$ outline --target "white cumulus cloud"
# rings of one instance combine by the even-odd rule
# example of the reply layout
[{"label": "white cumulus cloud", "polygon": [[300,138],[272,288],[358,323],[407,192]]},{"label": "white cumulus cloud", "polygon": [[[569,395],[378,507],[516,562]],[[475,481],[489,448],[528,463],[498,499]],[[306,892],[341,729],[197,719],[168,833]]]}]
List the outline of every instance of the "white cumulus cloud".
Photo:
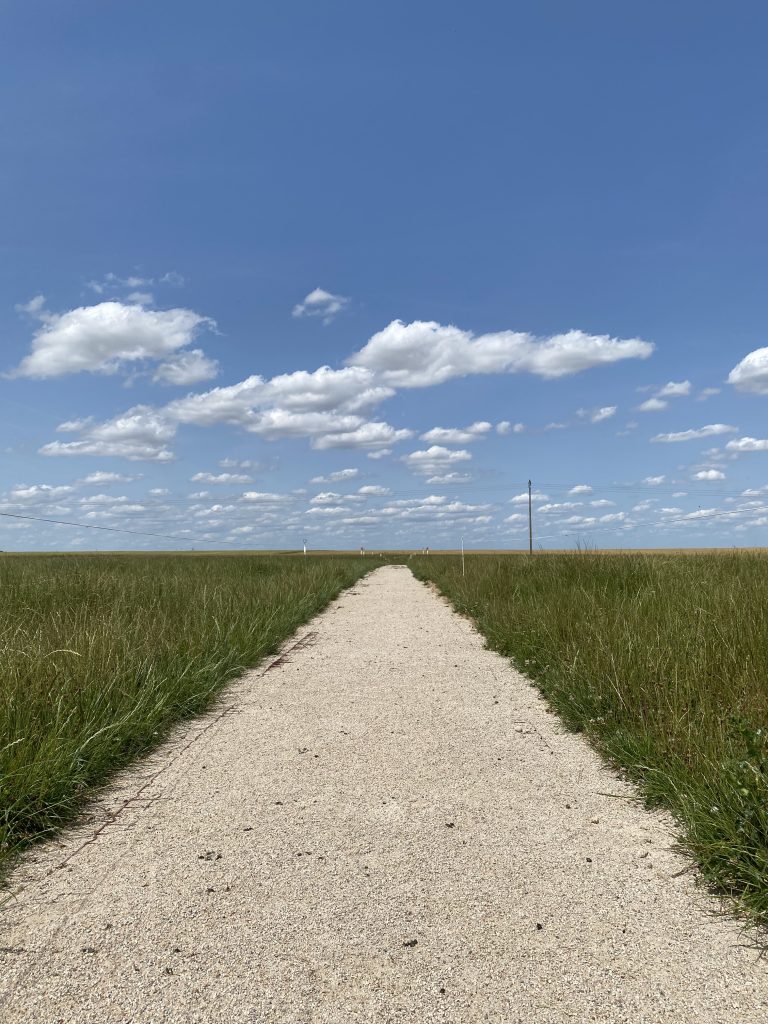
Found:
[{"label": "white cumulus cloud", "polygon": [[107,483],[120,482],[128,482],[135,478],[123,475],[115,472],[103,471],[99,471],[89,474],[80,481],[83,485],[102,485]]},{"label": "white cumulus cloud", "polygon": [[617,406],[606,406],[593,411],[590,419],[592,423],[598,423],[614,416],[617,410]]},{"label": "white cumulus cloud", "polygon": [[751,352],[746,356],[731,370],[727,379],[730,384],[742,391],[760,394],[768,394],[768,347],[762,347]]},{"label": "white cumulus cloud", "polygon": [[310,500],[310,504],[316,506],[336,506],[339,502],[344,500],[344,496],[336,492],[320,492]]},{"label": "white cumulus cloud", "polygon": [[682,397],[690,395],[691,391],[691,382],[687,380],[677,382],[669,381],[656,392],[656,397],[660,398],[673,397]]},{"label": "white cumulus cloud", "polygon": [[147,406],[137,406],[110,420],[85,428],[79,440],[68,442],[52,442],[45,445],[39,450],[41,454],[49,456],[69,456],[86,455],[110,457],[122,457],[132,461],[147,460],[166,462],[173,458],[172,452],[167,448],[167,444],[175,435],[176,427],[166,419],[156,410]]},{"label": "white cumulus cloud", "polygon": [[233,385],[218,387],[171,402],[165,409],[166,416],[179,422],[207,426],[223,422],[272,440],[284,437],[314,437],[317,447],[334,447],[322,439],[331,434],[347,435],[347,442],[338,441],[337,447],[367,447],[354,442],[355,433],[381,436],[381,428],[370,430],[364,416],[376,405],[393,394],[392,389],[375,385],[372,374],[363,368],[347,367],[338,371],[325,366],[313,372],[303,371],[280,375],[268,380],[255,375]]},{"label": "white cumulus cloud", "polygon": [[294,500],[291,495],[282,494],[271,492],[267,492],[247,491],[242,494],[241,500],[249,503],[256,504],[269,505],[282,504]]},{"label": "white cumulus cloud", "polygon": [[353,429],[325,434],[313,439],[311,443],[313,448],[320,450],[336,448],[378,449],[390,453],[389,445],[405,440],[413,436],[413,431],[406,429],[397,429],[384,422],[375,421],[363,423]]},{"label": "white cumulus cloud", "polygon": [[[528,504],[529,497],[528,492],[523,492],[509,499],[511,504],[517,505]],[[530,496],[532,501],[549,501],[549,496],[546,494],[541,492],[533,491]]]},{"label": "white cumulus cloud", "polygon": [[637,407],[637,411],[646,412],[651,412],[660,411],[666,409],[669,403],[662,399],[655,397],[651,397],[643,402]]},{"label": "white cumulus cloud", "polygon": [[415,451],[401,457],[405,465],[413,472],[420,475],[429,475],[445,473],[457,464],[471,460],[472,454],[465,450],[451,450],[439,445],[432,445],[428,449]]},{"label": "white cumulus cloud", "polygon": [[448,472],[429,477],[426,481],[429,484],[445,484],[449,485],[464,484],[470,482],[473,477],[469,474],[456,472]]},{"label": "white cumulus cloud", "polygon": [[19,484],[11,488],[9,495],[11,501],[28,504],[45,503],[58,500],[72,494],[74,488],[69,485],[59,485],[37,484],[33,485]]},{"label": "white cumulus cloud", "polygon": [[432,386],[465,375],[513,372],[529,372],[545,378],[556,378],[576,373],[589,368],[629,358],[646,358],[653,352],[653,344],[637,339],[622,340],[575,330],[541,339],[527,333],[506,331],[478,336],[454,326],[416,320],[408,325],[397,319],[371,338],[363,348],[347,361],[352,365],[374,370],[382,383],[404,388]]},{"label": "white cumulus cloud", "polygon": [[[539,506],[537,510],[539,513],[546,514],[558,513],[564,511],[580,507],[584,504],[581,502],[561,502],[551,503],[547,502]],[[522,502],[518,502],[518,504],[522,504]]]},{"label": "white cumulus cloud", "polygon": [[726,479],[726,474],[716,469],[704,469],[693,474],[693,479],[704,481],[717,481]]},{"label": "white cumulus cloud", "polygon": [[214,321],[189,309],[149,310],[137,305],[108,301],[96,305],[76,308],[60,314],[40,312],[41,325],[35,333],[30,352],[13,372],[13,376],[43,379],[86,371],[113,374],[126,366],[150,360],[160,360],[177,352],[191,343],[201,329],[215,327]]},{"label": "white cumulus cloud", "polygon": [[738,452],[745,452],[768,451],[768,439],[759,439],[747,436],[729,441],[725,446],[727,450]]},{"label": "white cumulus cloud", "polygon": [[466,444],[483,438],[492,428],[492,424],[485,421],[478,421],[465,428],[444,428],[436,427],[420,435],[420,440],[442,444]]}]

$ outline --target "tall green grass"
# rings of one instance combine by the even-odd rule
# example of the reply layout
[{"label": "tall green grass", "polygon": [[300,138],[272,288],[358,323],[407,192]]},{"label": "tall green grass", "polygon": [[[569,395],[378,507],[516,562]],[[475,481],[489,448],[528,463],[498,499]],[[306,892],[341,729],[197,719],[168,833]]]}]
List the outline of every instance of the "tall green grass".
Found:
[{"label": "tall green grass", "polygon": [[114,770],[153,747],[177,720],[201,712],[225,682],[275,650],[288,635],[379,561],[339,557],[301,559],[257,556],[115,556],[0,556],[0,865],[24,844],[48,834],[72,816],[85,794]]},{"label": "tall green grass", "polygon": [[[459,610],[473,617],[492,648],[509,657],[532,678],[570,728],[586,733],[601,752],[640,785],[649,802],[670,808],[683,826],[685,840],[710,882],[758,921],[768,925],[768,558],[755,554],[609,556],[589,553],[532,557],[467,556],[465,577],[456,556],[415,557],[408,563],[419,578],[433,580]],[[190,556],[44,556],[0,557],[0,866],[23,845],[45,836],[71,818],[87,794],[115,770],[158,744],[176,721],[203,711],[224,683],[275,650],[290,633],[381,560],[355,557]]]},{"label": "tall green grass", "polygon": [[682,823],[685,843],[698,860],[706,878],[760,923],[768,925],[768,558],[760,554],[584,555],[469,556],[464,577],[458,557],[426,557],[410,562],[417,577],[433,581],[458,609],[473,618],[491,648],[511,658],[534,682],[571,729],[585,733],[609,760],[624,770],[641,788],[650,803],[668,807]]}]

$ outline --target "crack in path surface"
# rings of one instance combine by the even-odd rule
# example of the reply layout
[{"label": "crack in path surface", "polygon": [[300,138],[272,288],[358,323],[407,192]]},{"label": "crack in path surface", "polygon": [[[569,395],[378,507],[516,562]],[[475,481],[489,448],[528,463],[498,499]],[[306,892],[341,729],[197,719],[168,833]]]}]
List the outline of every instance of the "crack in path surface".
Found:
[{"label": "crack in path surface", "polygon": [[581,738],[564,733],[528,681],[484,645],[477,631],[405,568],[391,565],[363,579],[311,623],[312,643],[295,646],[267,672],[256,669],[228,688],[218,709],[181,729],[156,755],[118,777],[77,828],[32,852],[10,879],[16,896],[0,915],[0,1016],[4,1022],[310,1024],[380,1022],[536,1024],[564,1022],[751,1024],[768,1020],[768,970],[734,923],[711,913],[718,905],[696,889],[686,861],[675,851],[671,821],[614,795],[633,796]]}]

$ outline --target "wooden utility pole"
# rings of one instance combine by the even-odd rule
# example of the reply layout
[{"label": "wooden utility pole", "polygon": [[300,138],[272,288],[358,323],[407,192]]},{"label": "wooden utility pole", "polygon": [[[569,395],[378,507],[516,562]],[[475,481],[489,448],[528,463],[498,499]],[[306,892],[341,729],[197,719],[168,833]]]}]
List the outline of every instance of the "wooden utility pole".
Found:
[{"label": "wooden utility pole", "polygon": [[528,485],[528,508],[529,530],[529,554],[532,555],[533,551],[532,517],[532,483],[529,478]]}]

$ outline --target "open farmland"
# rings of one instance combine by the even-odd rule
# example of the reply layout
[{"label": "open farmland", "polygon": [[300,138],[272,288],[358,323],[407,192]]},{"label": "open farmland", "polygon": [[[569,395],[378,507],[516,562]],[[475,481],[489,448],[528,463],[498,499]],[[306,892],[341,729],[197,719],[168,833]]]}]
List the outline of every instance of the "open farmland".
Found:
[{"label": "open farmland", "polygon": [[0,863],[23,843],[42,837],[72,816],[83,795],[112,771],[157,744],[175,721],[201,712],[224,683],[275,650],[285,638],[373,565],[373,560],[343,557],[296,559],[216,555],[191,557],[159,555],[15,556],[0,558]]},{"label": "open farmland", "polygon": [[650,803],[669,807],[684,827],[685,842],[714,886],[734,897],[752,917],[768,923],[768,556],[734,552],[711,554],[629,554],[621,558],[594,553],[509,558],[475,555],[466,558],[466,576],[457,557],[413,558],[410,564],[417,577],[434,582],[459,610],[471,617],[494,650],[508,656],[533,680],[570,728],[585,733],[599,750],[638,784]]}]

